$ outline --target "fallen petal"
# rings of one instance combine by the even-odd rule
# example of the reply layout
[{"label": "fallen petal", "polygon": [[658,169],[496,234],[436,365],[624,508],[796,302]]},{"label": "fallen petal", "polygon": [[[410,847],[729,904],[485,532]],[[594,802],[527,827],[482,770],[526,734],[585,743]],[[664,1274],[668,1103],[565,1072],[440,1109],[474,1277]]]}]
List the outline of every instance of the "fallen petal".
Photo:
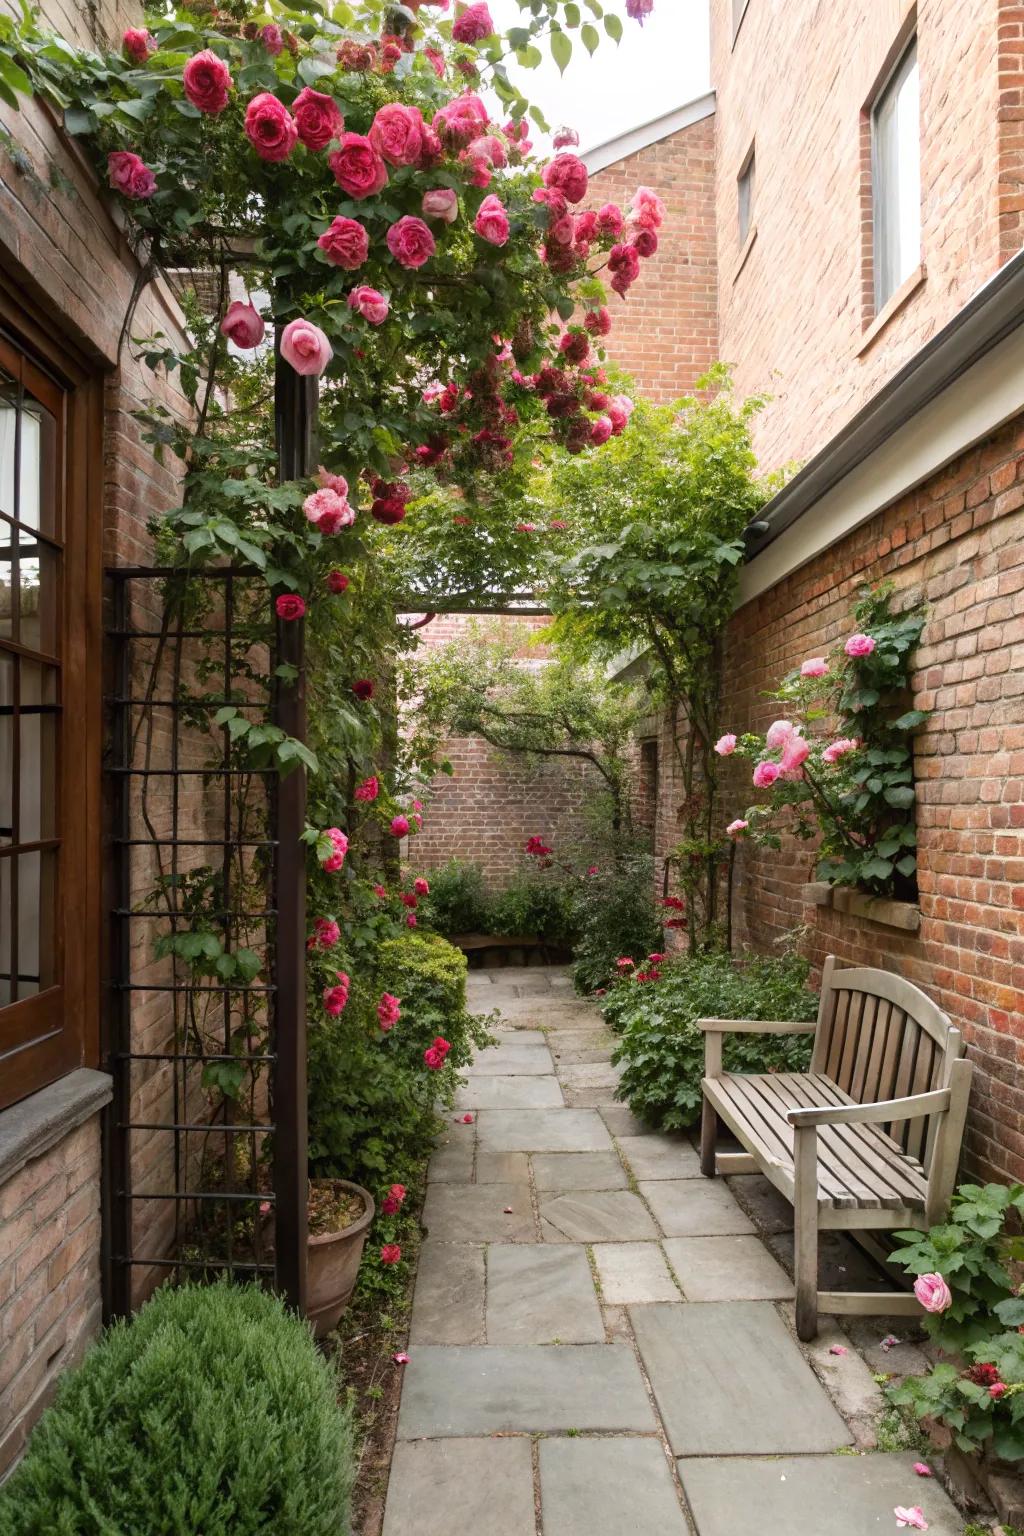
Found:
[{"label": "fallen petal", "polygon": [[931,1477],[932,1473],[930,1467],[926,1464],[922,1462],[915,1462],[913,1469],[918,1476],[923,1477]]},{"label": "fallen petal", "polygon": [[396,1364],[403,1365],[409,1363],[410,1357],[408,1353],[403,1351],[401,1351],[394,1354],[392,1358]]},{"label": "fallen petal", "polygon": [[896,1519],[897,1527],[925,1531],[929,1529],[928,1523],[924,1518],[922,1509],[918,1506],[908,1507],[896,1506],[894,1512]]},{"label": "fallen petal", "polygon": [[890,1334],[881,1340],[880,1347],[883,1351],[888,1352],[894,1347],[898,1345],[900,1341],[894,1336]]},{"label": "fallen petal", "polygon": [[829,1348],[829,1353],[834,1356],[845,1356],[848,1352],[847,1348],[841,1345],[834,1345]]},{"label": "fallen petal", "polygon": [[513,1207],[508,1206],[503,1209],[503,1214],[513,1214]]},{"label": "fallen petal", "polygon": [[474,1117],[472,1113],[466,1113],[462,1118],[462,1123],[467,1124],[472,1124],[474,1121]]}]

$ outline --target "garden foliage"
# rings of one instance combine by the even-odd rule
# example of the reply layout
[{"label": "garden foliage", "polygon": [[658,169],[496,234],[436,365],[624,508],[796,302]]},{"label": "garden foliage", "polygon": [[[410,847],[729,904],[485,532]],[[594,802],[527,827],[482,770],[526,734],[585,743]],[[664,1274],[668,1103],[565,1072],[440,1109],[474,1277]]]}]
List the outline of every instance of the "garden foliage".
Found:
[{"label": "garden foliage", "polygon": [[354,1461],[351,1416],[337,1401],[339,1385],[334,1372],[317,1350],[306,1327],[263,1289],[222,1285],[160,1289],[132,1321],[116,1323],[61,1382],[56,1401],[37,1426],[24,1460],[0,1493],[1,1536],[120,1536],[159,1532],[177,1536],[346,1536]]}]

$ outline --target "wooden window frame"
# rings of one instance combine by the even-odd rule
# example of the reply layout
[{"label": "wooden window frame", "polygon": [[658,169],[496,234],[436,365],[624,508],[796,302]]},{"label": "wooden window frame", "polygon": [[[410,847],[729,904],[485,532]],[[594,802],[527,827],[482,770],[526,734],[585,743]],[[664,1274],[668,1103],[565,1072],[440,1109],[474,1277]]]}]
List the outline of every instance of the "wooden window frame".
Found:
[{"label": "wooden window frame", "polygon": [[0,363],[63,422],[63,442],[58,446],[59,532],[63,547],[57,590],[58,653],[60,661],[56,837],[59,843],[53,943],[56,983],[45,990],[0,1009],[0,1111],[80,1066],[98,1066],[102,925],[101,800],[102,732],[102,508],[103,454],[102,379],[81,356],[54,336],[53,325],[0,273]]}]

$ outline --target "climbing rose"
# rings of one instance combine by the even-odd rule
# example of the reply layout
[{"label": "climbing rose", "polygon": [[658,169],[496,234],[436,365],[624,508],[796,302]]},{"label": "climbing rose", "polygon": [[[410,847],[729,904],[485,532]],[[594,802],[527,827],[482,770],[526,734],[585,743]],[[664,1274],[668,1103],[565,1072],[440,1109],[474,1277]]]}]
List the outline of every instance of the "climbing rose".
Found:
[{"label": "climbing rose", "polygon": [[328,164],[339,186],[356,200],[377,194],[387,183],[388,177],[384,161],[367,137],[353,133],[344,133],[340,136],[339,147],[328,156]]},{"label": "climbing rose", "polygon": [[157,44],[151,33],[146,28],[129,28],[124,31],[122,41],[124,53],[137,63],[145,63],[150,53],[156,50]]},{"label": "climbing rose", "polygon": [[370,507],[371,514],[376,520],[386,525],[395,525],[401,522],[406,517],[406,505],[404,501],[393,496],[374,499]]},{"label": "climbing rose", "polygon": [[348,270],[355,270],[366,261],[369,250],[369,235],[364,226],[357,221],[343,216],[336,216],[330,226],[319,238],[317,244],[332,264]]},{"label": "climbing rose", "polygon": [[392,835],[398,838],[402,838],[408,834],[410,827],[409,819],[402,815],[397,815],[392,819],[389,829]]},{"label": "climbing rose", "polygon": [[392,1265],[398,1263],[401,1257],[401,1247],[397,1244],[384,1244],[380,1250],[380,1258],[383,1265]]},{"label": "climbing rose", "polygon": [[724,757],[730,755],[735,751],[737,744],[737,738],[735,734],[727,733],[720,737],[714,746],[714,751],[719,755]]},{"label": "climbing rose", "polygon": [[332,873],[339,871],[343,866],[348,847],[348,838],[339,828],[328,828],[324,835],[331,841],[333,852],[320,862],[325,872]]},{"label": "climbing rose", "polygon": [[136,200],[144,200],[153,195],[157,187],[155,175],[134,152],[118,151],[108,154],[108,176],[111,187],[126,197]]},{"label": "climbing rose", "polygon": [[323,1001],[326,1012],[331,1016],[338,1016],[343,1011],[347,1004],[350,985],[350,979],[346,972],[335,972],[338,984],[324,988]]},{"label": "climbing rose", "polygon": [[624,243],[619,243],[612,247],[608,259],[608,271],[612,274],[610,284],[614,291],[624,297],[639,274],[640,260],[635,247]]},{"label": "climbing rose", "polygon": [[655,231],[661,226],[666,212],[665,203],[649,187],[641,186],[636,190],[630,205],[630,221],[640,228]]},{"label": "climbing rose", "polygon": [[579,133],[571,127],[563,126],[556,131],[553,137],[553,145],[556,151],[569,147],[575,147],[579,145]]},{"label": "climbing rose", "polygon": [[399,1020],[401,1015],[400,1008],[400,999],[386,992],[381,995],[376,1010],[381,1030],[387,1033]]},{"label": "climbing rose", "polygon": [[359,699],[364,701],[372,698],[374,691],[374,684],[372,680],[366,679],[362,679],[355,681],[352,685],[352,692]]},{"label": "climbing rose", "polygon": [[893,1511],[896,1518],[897,1528],[909,1528],[921,1531],[927,1531],[929,1527],[924,1517],[922,1509],[918,1506],[908,1507],[896,1506]]},{"label": "climbing rose", "polygon": [[376,114],[368,135],[370,143],[381,158],[393,166],[416,165],[422,153],[424,125],[421,112],[416,108],[393,102],[381,107]]},{"label": "climbing rose", "polygon": [[481,2],[471,4],[458,15],[452,27],[452,37],[454,41],[472,45],[494,34],[494,24],[486,3]]},{"label": "climbing rose", "polygon": [[485,198],[481,204],[474,223],[474,229],[479,236],[492,245],[500,247],[507,243],[510,231],[509,220],[504,206],[499,198],[492,194]]},{"label": "climbing rose", "polygon": [[846,641],[844,647],[846,655],[852,658],[861,658],[869,655],[874,651],[876,643],[872,637],[864,634],[855,634]]},{"label": "climbing rose", "polygon": [[367,285],[360,285],[349,294],[347,302],[349,307],[358,311],[362,318],[375,325],[382,324],[389,314],[389,300],[377,290]]},{"label": "climbing rose", "polygon": [[590,439],[597,446],[601,446],[608,441],[613,434],[613,423],[609,417],[602,415],[592,425],[590,431]]},{"label": "climbing rose", "polygon": [[366,72],[372,70],[375,66],[377,54],[374,44],[360,44],[354,39],[349,38],[343,41],[336,51],[336,58],[346,72]]},{"label": "climbing rose", "polygon": [[479,96],[470,92],[451,101],[434,115],[432,126],[443,142],[453,147],[463,147],[475,139],[488,124],[488,113]]},{"label": "climbing rose", "polygon": [[753,773],[753,782],[756,788],[768,788],[779,778],[781,770],[778,764],[770,761],[765,761],[757,764]]},{"label": "climbing rose", "polygon": [[276,57],[284,50],[284,35],[278,24],[270,23],[263,26],[259,34],[260,40],[268,53]]},{"label": "climbing rose", "polygon": [[374,802],[379,795],[379,781],[376,776],[371,776],[359,784],[354,791],[354,800],[362,802]]},{"label": "climbing rose", "polygon": [[552,853],[552,849],[544,844],[543,839],[539,836],[535,835],[530,837],[524,846],[524,850],[528,855],[542,857],[546,856]]},{"label": "climbing rose", "polygon": [[400,894],[400,902],[408,908],[415,909],[418,905],[418,896],[413,892],[404,892]]},{"label": "climbing rose", "polygon": [[299,139],[310,151],[321,151],[344,131],[344,120],[340,110],[333,98],[306,86],[291,105]]},{"label": "climbing rose", "polygon": [[615,962],[616,967],[620,970],[625,970],[635,967],[635,962],[629,957],[619,957]]},{"label": "climbing rose", "polygon": [[406,1194],[405,1186],[398,1184],[393,1184],[383,1200],[381,1207],[384,1214],[392,1215],[397,1213],[400,1209]]},{"label": "climbing rose", "polygon": [[228,94],[233,82],[227,66],[215,53],[208,49],[194,55],[184,67],[183,82],[186,97],[199,111],[212,115],[219,114],[228,104]]},{"label": "climbing rose", "polygon": [[578,330],[569,330],[562,335],[559,341],[559,350],[570,364],[580,365],[585,363],[590,355],[590,345],[588,337],[584,331]]},{"label": "climbing rose", "polygon": [[645,17],[652,13],[654,0],[626,0],[626,12],[629,17],[637,21],[642,27]]},{"label": "climbing rose", "polygon": [[652,230],[642,228],[638,230],[633,239],[633,246],[640,258],[647,259],[653,256],[657,251],[659,242],[656,233]]},{"label": "climbing rose", "polygon": [[419,896],[424,896],[428,895],[430,890],[429,883],[424,877],[419,877],[414,880],[414,891]]},{"label": "climbing rose", "polygon": [[800,673],[802,677],[818,678],[826,675],[828,668],[827,660],[822,657],[814,657],[806,660],[801,664]]},{"label": "climbing rose", "polygon": [[299,318],[288,323],[281,336],[280,347],[281,355],[298,374],[306,376],[321,376],[333,357],[333,349],[324,332],[307,319]]},{"label": "climbing rose", "polygon": [[435,1048],[429,1048],[424,1052],[423,1059],[430,1070],[435,1071],[441,1070],[444,1066],[445,1062],[445,1057],[443,1053]]},{"label": "climbing rose", "polygon": [[569,203],[579,203],[586,194],[588,185],[588,173],[584,162],[577,156],[567,153],[559,153],[543,169],[543,179],[545,186],[562,192]]},{"label": "climbing rose", "polygon": [[417,269],[424,265],[434,253],[436,248],[434,237],[426,223],[418,217],[405,215],[388,229],[386,240],[389,250],[398,263],[406,268]]},{"label": "climbing rose", "polygon": [[625,220],[620,208],[615,203],[609,203],[602,206],[597,212],[597,227],[599,232],[614,239],[620,235],[624,227]]},{"label": "climbing rose", "polygon": [[340,927],[335,920],[320,917],[315,920],[313,934],[308,942],[308,948],[317,947],[323,949],[328,949],[334,946],[340,938]]},{"label": "climbing rose", "polygon": [[787,778],[798,777],[800,769],[810,754],[810,745],[802,736],[794,733],[788,740],[783,748],[780,765],[783,776]]},{"label": "climbing rose", "polygon": [[822,758],[825,763],[832,765],[849,752],[857,750],[860,745],[859,739],[853,738],[840,738],[826,747],[822,754]]},{"label": "climbing rose", "polygon": [[278,617],[283,620],[288,621],[295,620],[303,617],[306,611],[306,606],[302,597],[297,594],[284,594],[277,597],[275,604],[275,610]]},{"label": "climbing rose", "polygon": [[914,1286],[915,1297],[928,1313],[942,1313],[952,1305],[952,1295],[948,1285],[940,1273],[928,1273],[917,1277]]},{"label": "climbing rose", "polygon": [[244,131],[260,158],[269,162],[279,162],[288,158],[298,138],[298,128],[294,119],[281,102],[271,93],[263,92],[253,98],[247,108],[244,121]]},{"label": "climbing rose", "polygon": [[443,1037],[437,1036],[432,1043],[432,1048],[436,1049],[445,1057],[450,1050],[452,1045]]},{"label": "climbing rose", "polygon": [[328,488],[322,488],[308,495],[303,502],[303,510],[307,519],[325,533],[337,532],[339,528],[352,525],[356,514],[345,497]]},{"label": "climbing rose", "polygon": [[409,913],[406,918],[406,926],[411,929],[417,927],[417,920],[414,914]]},{"label": "climbing rose", "polygon": [[333,569],[327,574],[326,585],[333,594],[339,595],[344,593],[350,584],[348,576],[339,570]]},{"label": "climbing rose", "polygon": [[442,188],[433,188],[423,194],[421,209],[424,217],[441,220],[450,224],[456,221],[459,212],[458,197],[454,189]]},{"label": "climbing rose", "polygon": [[229,306],[220,327],[220,333],[227,337],[240,349],[253,349],[263,341],[266,329],[264,320],[252,304],[234,300]]},{"label": "climbing rose", "polygon": [[795,728],[790,721],[782,719],[772,723],[766,734],[766,745],[770,751],[784,747],[789,738],[793,735]]},{"label": "climbing rose", "polygon": [[596,309],[589,310],[584,318],[584,325],[587,331],[596,336],[605,336],[609,334],[612,328],[611,316],[606,307],[602,306]]},{"label": "climbing rose", "polygon": [[731,837],[736,837],[742,832],[748,829],[749,823],[747,820],[737,818],[726,827],[726,834]]}]

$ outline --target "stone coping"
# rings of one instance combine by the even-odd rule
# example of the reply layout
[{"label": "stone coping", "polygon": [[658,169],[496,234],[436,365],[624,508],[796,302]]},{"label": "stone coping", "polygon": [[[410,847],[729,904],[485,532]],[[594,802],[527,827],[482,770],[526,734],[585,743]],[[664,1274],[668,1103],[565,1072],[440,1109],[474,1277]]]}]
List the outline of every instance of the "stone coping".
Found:
[{"label": "stone coping", "polygon": [[917,904],[868,895],[848,887],[833,886],[823,882],[814,882],[804,886],[804,896],[808,903],[823,907],[830,906],[836,911],[863,918],[883,926],[914,933],[919,930],[921,922],[920,908]]},{"label": "stone coping", "polygon": [[112,1098],[113,1084],[110,1075],[80,1067],[24,1100],[0,1113],[0,1185],[9,1180],[29,1162],[41,1155],[99,1111]]}]

